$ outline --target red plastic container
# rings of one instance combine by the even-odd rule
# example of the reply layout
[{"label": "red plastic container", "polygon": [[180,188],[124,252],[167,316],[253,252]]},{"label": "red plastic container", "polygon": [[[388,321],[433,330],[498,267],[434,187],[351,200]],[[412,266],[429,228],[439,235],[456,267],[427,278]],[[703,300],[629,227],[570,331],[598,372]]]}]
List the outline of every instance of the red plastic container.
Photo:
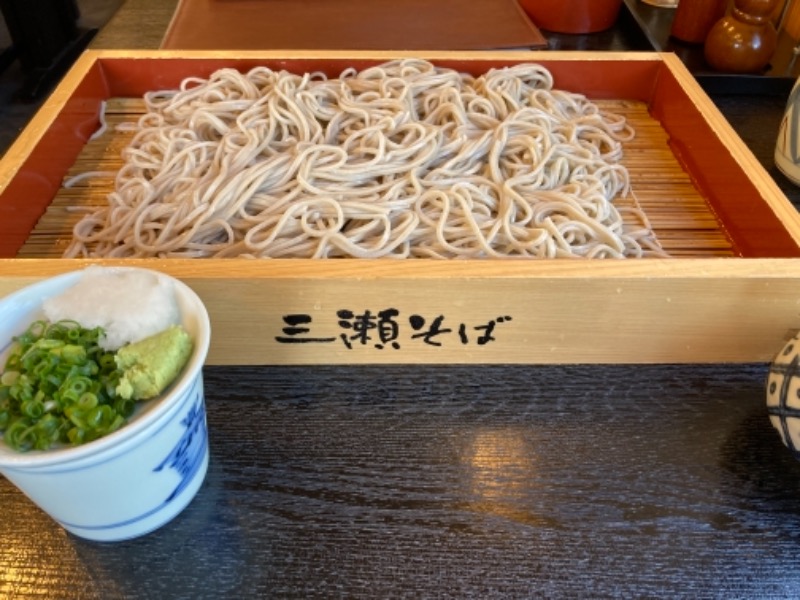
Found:
[{"label": "red plastic container", "polygon": [[610,28],[615,22],[619,13],[623,0],[519,0],[519,4],[528,15],[536,26],[543,30],[560,33],[577,34],[591,33],[600,31]]}]

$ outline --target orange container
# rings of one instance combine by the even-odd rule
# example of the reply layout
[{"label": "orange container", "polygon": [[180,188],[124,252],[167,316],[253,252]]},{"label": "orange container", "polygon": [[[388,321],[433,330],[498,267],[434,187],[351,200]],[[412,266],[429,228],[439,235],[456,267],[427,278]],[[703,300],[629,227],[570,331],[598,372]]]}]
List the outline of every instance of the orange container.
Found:
[{"label": "orange container", "polygon": [[519,4],[535,24],[541,29],[557,33],[580,34],[596,32],[610,28],[615,22],[619,13],[623,0],[519,0]]}]

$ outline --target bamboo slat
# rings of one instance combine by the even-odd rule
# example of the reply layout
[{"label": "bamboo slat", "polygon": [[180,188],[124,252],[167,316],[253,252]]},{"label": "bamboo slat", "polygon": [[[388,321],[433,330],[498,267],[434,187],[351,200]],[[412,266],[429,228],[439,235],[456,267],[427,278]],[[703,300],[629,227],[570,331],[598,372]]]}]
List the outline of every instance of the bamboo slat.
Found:
[{"label": "bamboo slat", "polygon": [[[647,217],[657,237],[666,251],[676,257],[717,257],[734,255],[732,245],[704,198],[670,148],[668,135],[660,123],[649,114],[647,105],[639,101],[597,101],[604,110],[624,115],[636,131],[636,138],[625,144],[623,164],[629,169],[633,194],[617,201],[618,206],[640,208]],[[17,258],[56,258],[62,255],[69,242],[72,228],[87,211],[106,203],[106,196],[113,190],[114,175],[122,166],[120,153],[133,136],[133,132],[118,128],[119,124],[133,124],[145,110],[142,98],[111,98],[106,103],[105,114],[106,128],[103,134],[89,141],[67,174],[65,181],[88,173],[92,174],[59,191],[19,252]]]}]

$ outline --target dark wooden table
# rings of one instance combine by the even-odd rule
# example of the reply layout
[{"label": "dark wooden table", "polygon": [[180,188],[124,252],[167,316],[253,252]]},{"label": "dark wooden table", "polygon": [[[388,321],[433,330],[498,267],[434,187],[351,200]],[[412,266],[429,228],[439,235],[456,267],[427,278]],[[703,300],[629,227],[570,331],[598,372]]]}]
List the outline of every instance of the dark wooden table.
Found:
[{"label": "dark wooden table", "polygon": [[89,543],[66,534],[5,481],[0,484],[0,597],[41,598],[468,597],[627,597],[714,598],[797,597],[800,587],[800,464],[785,450],[766,418],[764,398],[765,365],[708,366],[642,366],[207,368],[206,384],[211,460],[207,481],[191,505],[173,522],[144,538],[112,544]]},{"label": "dark wooden table", "polygon": [[[112,544],[89,543],[65,533],[4,479],[0,479],[0,597],[49,599],[322,597],[561,598],[795,598],[800,596],[800,464],[786,450],[767,419],[764,394],[767,364],[720,365],[568,366],[231,368],[211,367],[205,369],[211,460],[208,477],[193,503],[169,525],[143,538]],[[736,93],[712,97],[794,203],[800,202],[799,191],[772,167],[772,152],[785,97]]]}]

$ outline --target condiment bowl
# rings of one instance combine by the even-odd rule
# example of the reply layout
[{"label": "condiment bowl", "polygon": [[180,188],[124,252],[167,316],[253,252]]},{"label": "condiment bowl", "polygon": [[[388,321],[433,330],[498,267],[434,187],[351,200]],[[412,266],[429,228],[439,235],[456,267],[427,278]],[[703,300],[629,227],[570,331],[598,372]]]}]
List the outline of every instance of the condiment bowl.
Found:
[{"label": "condiment bowl", "polygon": [[602,31],[608,29],[614,25],[624,0],[519,0],[520,6],[528,15],[535,25],[547,31],[570,34],[584,34]]},{"label": "condiment bowl", "polygon": [[[202,372],[210,341],[210,325],[207,312],[200,298],[185,284],[160,272],[150,271],[172,283],[182,324],[193,340],[192,354],[180,375],[158,398],[140,403],[130,421],[113,433],[82,445],[24,452],[16,451],[0,440],[0,472],[36,504],[69,532],[82,538],[100,541],[117,541],[144,535],[166,524],[187,506],[201,487],[207,471],[209,455]],[[12,346],[12,338],[26,330],[30,323],[43,317],[42,302],[74,285],[82,275],[80,270],[43,280],[0,299],[0,365],[4,365]],[[107,267],[118,270],[134,267]]]}]

